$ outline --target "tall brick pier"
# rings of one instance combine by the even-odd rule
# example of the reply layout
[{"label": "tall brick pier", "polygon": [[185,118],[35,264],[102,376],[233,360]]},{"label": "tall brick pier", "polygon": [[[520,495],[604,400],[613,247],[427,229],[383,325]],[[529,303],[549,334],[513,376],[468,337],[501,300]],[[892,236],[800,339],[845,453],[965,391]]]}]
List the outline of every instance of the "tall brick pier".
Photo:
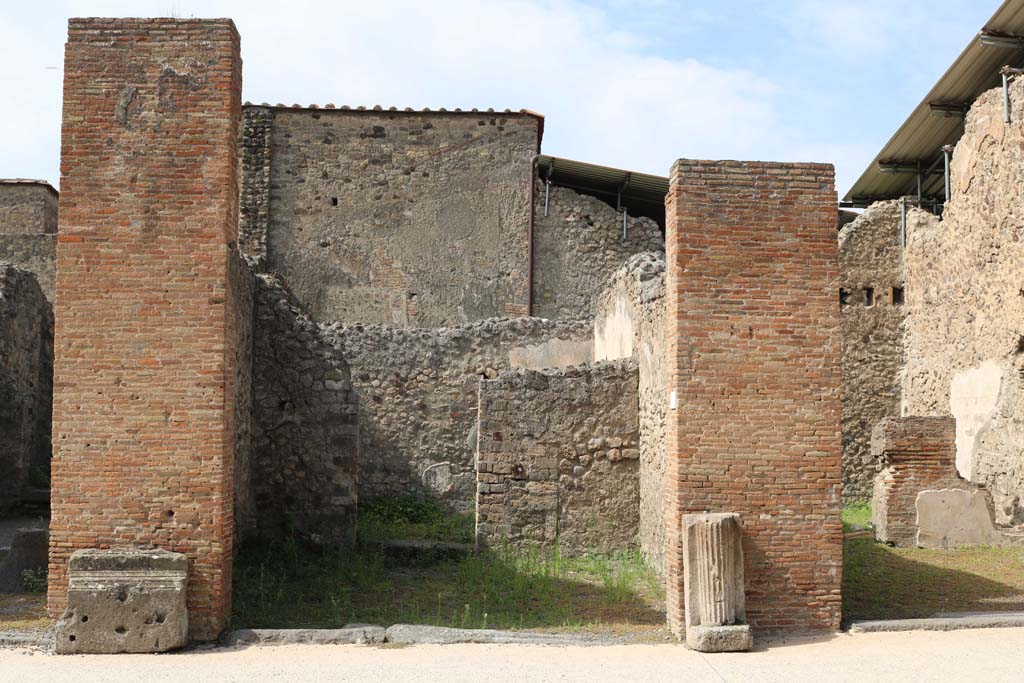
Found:
[{"label": "tall brick pier", "polygon": [[676,392],[678,407],[668,410],[666,456],[666,572],[669,625],[678,633],[684,622],[680,531],[681,515],[691,512],[737,512],[741,517],[745,564],[747,621],[757,630],[818,630],[839,628],[842,549],[840,514],[840,403],[838,277],[834,179],[831,165],[680,160],[673,167],[666,202],[669,390]]},{"label": "tall brick pier", "polygon": [[49,610],[56,617],[65,606],[68,556],[77,548],[157,547],[184,553],[190,558],[189,603],[191,637],[212,639],[224,628],[230,605],[231,568],[235,326],[228,275],[238,207],[236,144],[240,113],[241,65],[238,35],[231,20],[71,19],[66,49],[61,159],[60,220],[57,259],[55,367]]}]

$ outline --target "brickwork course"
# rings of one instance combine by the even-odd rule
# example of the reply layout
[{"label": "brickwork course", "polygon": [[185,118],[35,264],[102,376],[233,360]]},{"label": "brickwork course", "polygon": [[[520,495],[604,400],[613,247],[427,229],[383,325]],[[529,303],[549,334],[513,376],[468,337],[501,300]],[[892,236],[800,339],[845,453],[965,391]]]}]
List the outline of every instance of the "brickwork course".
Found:
[{"label": "brickwork course", "polygon": [[907,417],[883,419],[875,428],[872,435],[872,451],[884,468],[875,477],[872,504],[872,520],[877,540],[905,547],[915,547],[917,538],[916,503],[918,493],[926,489],[956,487],[960,482],[954,465],[955,449],[955,421],[950,417]]},{"label": "brickwork course", "polygon": [[231,20],[71,19],[66,50],[61,159],[62,173],[58,254],[51,540],[48,599],[51,616],[58,617],[66,604],[67,564],[71,552],[81,548],[152,546],[187,554],[190,564],[188,595],[192,639],[214,639],[224,628],[230,610],[234,418],[235,320],[228,272],[238,219],[237,147],[241,78],[238,35]]},{"label": "brickwork course", "polygon": [[678,160],[672,169],[667,205],[668,387],[678,395],[678,409],[668,412],[666,455],[666,567],[668,623],[678,633],[684,623],[680,525],[684,514],[694,512],[739,512],[743,525],[748,622],[759,630],[834,630],[839,627],[842,557],[840,453],[838,258],[833,170],[830,165]]}]

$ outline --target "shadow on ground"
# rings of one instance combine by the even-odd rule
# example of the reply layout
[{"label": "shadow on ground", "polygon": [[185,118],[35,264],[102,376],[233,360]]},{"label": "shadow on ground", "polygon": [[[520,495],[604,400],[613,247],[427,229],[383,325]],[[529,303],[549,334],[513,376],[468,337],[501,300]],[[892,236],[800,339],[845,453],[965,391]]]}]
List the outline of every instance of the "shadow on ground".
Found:
[{"label": "shadow on ground", "polygon": [[847,538],[844,547],[843,600],[844,621],[879,619],[924,618],[943,612],[984,612],[1024,610],[1024,548],[973,548],[947,551],[899,548],[893,548],[866,538]]}]

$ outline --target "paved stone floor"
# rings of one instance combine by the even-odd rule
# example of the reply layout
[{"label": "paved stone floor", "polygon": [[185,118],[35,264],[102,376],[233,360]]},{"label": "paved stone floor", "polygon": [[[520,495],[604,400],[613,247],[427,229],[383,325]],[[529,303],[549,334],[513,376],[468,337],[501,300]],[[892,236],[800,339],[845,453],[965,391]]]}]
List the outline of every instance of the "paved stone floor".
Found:
[{"label": "paved stone floor", "polygon": [[123,681],[210,683],[236,681],[248,683],[314,681],[400,681],[458,683],[465,682],[602,681],[679,682],[762,681],[853,681],[857,683],[943,681],[1019,681],[1024,663],[1024,628],[963,631],[845,634],[828,638],[761,643],[758,651],[740,654],[703,655],[674,645],[638,645],[595,647],[460,645],[393,647],[307,645],[230,649],[202,649],[168,655],[62,656],[0,649],[0,681],[107,683]]}]

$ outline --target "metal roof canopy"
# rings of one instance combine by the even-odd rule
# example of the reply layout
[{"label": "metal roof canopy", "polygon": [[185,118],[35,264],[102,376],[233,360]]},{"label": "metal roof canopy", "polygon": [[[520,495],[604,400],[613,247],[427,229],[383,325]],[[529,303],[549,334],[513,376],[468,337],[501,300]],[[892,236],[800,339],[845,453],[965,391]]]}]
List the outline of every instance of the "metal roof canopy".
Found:
[{"label": "metal roof canopy", "polygon": [[646,217],[655,220],[663,229],[665,224],[665,197],[669,188],[669,179],[665,177],[630,171],[546,155],[538,155],[537,164],[541,178],[556,186],[569,188],[596,197],[618,209],[625,207],[629,215]]},{"label": "metal roof canopy", "polygon": [[[887,143],[843,198],[843,204],[849,206],[866,206],[874,201],[896,198],[917,193],[917,169],[924,171],[934,166],[933,171],[922,178],[921,191],[927,203],[944,196],[943,145],[954,145],[963,133],[963,114],[979,95],[1001,83],[1000,68],[1007,65],[1017,67],[1024,65],[1024,41],[1016,38],[1024,35],[1024,0],[1006,0]],[[996,39],[999,45],[982,45],[981,38],[984,33],[1007,36],[1005,40]]]}]

